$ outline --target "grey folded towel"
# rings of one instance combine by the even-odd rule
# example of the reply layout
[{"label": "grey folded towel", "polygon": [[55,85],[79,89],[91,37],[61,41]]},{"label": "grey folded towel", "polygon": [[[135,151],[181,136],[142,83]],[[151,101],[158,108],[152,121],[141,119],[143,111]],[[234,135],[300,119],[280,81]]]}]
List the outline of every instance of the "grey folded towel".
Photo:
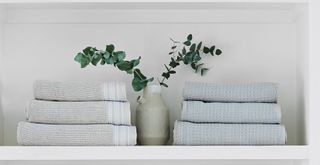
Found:
[{"label": "grey folded towel", "polygon": [[176,121],[175,124],[173,137],[175,145],[284,145],[286,142],[286,134],[285,127],[281,125],[265,124],[198,124],[186,122]]},{"label": "grey folded towel", "polygon": [[24,122],[20,122],[18,125],[17,134],[17,138],[18,144],[23,145],[30,145],[41,146],[45,145],[50,146],[119,146],[136,145],[136,128],[133,126],[117,126],[105,124],[79,125],[61,125],[39,124]]},{"label": "grey folded towel", "polygon": [[32,100],[26,110],[27,117],[27,121],[32,122],[38,123],[61,124],[106,124],[104,123],[123,125],[130,125],[131,123],[130,104],[127,102],[101,101],[81,102],[64,102],[50,101]]},{"label": "grey folded towel", "polygon": [[116,101],[127,101],[126,94],[125,84],[120,82],[58,82],[43,80],[39,80],[34,82],[34,96],[36,99],[45,100],[69,101],[101,101],[105,100]]},{"label": "grey folded towel", "polygon": [[279,104],[265,103],[207,103],[199,101],[184,101],[181,116],[181,120],[193,122],[205,122],[228,123],[281,123],[281,110]]},{"label": "grey folded towel", "polygon": [[190,82],[186,82],[184,88],[183,92],[183,96],[184,100],[195,100],[215,102],[259,102],[272,103],[276,103],[278,98],[278,88],[276,84],[272,83],[262,83],[240,84],[222,84],[212,83]]}]

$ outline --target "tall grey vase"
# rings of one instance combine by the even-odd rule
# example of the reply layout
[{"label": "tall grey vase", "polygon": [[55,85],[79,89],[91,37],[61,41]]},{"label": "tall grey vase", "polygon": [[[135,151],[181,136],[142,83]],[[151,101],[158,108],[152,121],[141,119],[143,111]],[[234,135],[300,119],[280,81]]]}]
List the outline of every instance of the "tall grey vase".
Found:
[{"label": "tall grey vase", "polygon": [[161,86],[157,85],[148,85],[143,91],[143,96],[138,98],[138,105],[136,111],[136,122],[138,138],[138,144],[143,145],[164,145],[168,142],[170,134],[169,131],[169,112],[168,108],[164,102],[161,93]]}]

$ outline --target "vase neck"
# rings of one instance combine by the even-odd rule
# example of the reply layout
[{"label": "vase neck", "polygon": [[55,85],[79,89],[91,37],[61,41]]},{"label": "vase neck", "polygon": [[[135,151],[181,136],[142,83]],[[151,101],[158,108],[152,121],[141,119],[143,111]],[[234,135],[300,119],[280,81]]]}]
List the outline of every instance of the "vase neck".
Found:
[{"label": "vase neck", "polygon": [[148,96],[152,96],[159,95],[160,97],[161,93],[161,86],[159,85],[150,85],[146,87],[143,92],[143,95],[147,97]]}]

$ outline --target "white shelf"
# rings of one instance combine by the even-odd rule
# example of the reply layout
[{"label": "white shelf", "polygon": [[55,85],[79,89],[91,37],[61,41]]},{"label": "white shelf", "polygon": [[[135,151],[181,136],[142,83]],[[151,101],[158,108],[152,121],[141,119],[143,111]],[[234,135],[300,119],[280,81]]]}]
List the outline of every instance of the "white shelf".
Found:
[{"label": "white shelf", "polygon": [[121,2],[132,3],[138,3],[142,2],[155,3],[161,2],[170,3],[176,3],[195,2],[199,3],[204,2],[212,2],[227,3],[231,2],[232,3],[306,3],[310,0],[0,0],[0,3],[117,3]]},{"label": "white shelf", "polygon": [[30,147],[24,146],[4,146],[0,148],[0,160],[183,160],[226,160],[230,159],[249,160],[304,160],[308,159],[308,146],[148,146],[114,147],[79,147],[45,146],[41,147],[37,146]]}]

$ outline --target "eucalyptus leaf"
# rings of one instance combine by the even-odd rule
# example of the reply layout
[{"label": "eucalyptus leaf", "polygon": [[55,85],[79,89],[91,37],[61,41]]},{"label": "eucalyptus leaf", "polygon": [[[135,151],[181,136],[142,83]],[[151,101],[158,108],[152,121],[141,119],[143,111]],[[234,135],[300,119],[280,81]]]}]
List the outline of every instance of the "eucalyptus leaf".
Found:
[{"label": "eucalyptus leaf", "polygon": [[115,48],[113,44],[109,44],[111,45],[106,45],[106,51],[107,51],[111,54],[112,54]]},{"label": "eucalyptus leaf", "polygon": [[183,44],[187,46],[190,46],[191,44],[191,42],[189,41],[185,41]]},{"label": "eucalyptus leaf", "polygon": [[208,47],[204,46],[203,51],[206,55],[208,52],[209,54],[210,50]]},{"label": "eucalyptus leaf", "polygon": [[191,41],[193,37],[192,38],[192,34],[190,34],[187,36],[187,40],[190,41]]},{"label": "eucalyptus leaf", "polygon": [[197,44],[193,43],[190,48],[190,51],[195,51],[196,47],[196,45]]},{"label": "eucalyptus leaf", "polygon": [[119,51],[112,53],[115,54],[113,55],[118,57],[116,58],[120,61],[123,61],[121,60],[125,59],[126,55],[124,51]]},{"label": "eucalyptus leaf", "polygon": [[217,55],[221,55],[222,53],[223,52],[219,49],[216,49],[215,54]]}]

